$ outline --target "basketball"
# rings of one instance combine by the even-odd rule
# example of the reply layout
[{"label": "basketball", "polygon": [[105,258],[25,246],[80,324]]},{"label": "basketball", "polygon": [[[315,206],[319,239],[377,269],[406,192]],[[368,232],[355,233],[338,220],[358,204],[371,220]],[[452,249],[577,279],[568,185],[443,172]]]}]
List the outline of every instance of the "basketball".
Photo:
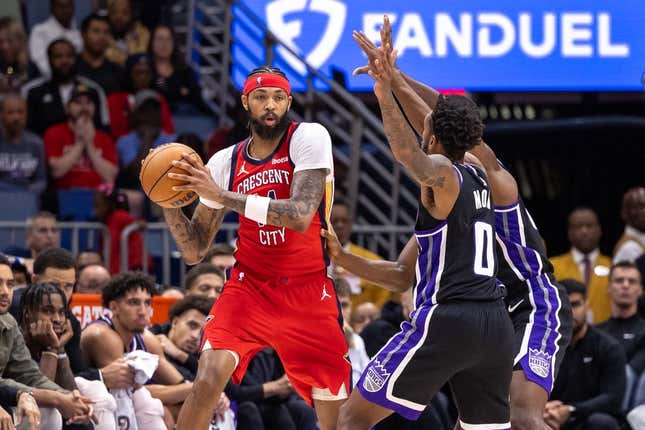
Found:
[{"label": "basketball", "polygon": [[183,153],[187,153],[201,164],[203,164],[202,160],[196,152],[188,146],[177,143],[169,143],[171,144],[162,145],[151,151],[143,161],[139,178],[144,192],[152,201],[165,208],[179,208],[188,205],[197,199],[198,195],[192,191],[174,191],[171,187],[185,184],[184,182],[169,178],[166,174],[171,173],[185,174],[185,171],[172,165],[172,161],[181,159]]}]

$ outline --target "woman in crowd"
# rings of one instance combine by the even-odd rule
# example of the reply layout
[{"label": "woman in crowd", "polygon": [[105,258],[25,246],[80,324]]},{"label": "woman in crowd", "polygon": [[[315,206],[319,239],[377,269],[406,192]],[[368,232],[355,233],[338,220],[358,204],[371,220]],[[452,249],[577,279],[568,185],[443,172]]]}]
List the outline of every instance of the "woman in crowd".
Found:
[{"label": "woman in crowd", "polygon": [[29,59],[27,45],[27,37],[20,23],[11,17],[0,17],[0,94],[10,90],[17,91],[25,82],[38,76],[39,74],[38,68]]},{"label": "woman in crowd", "polygon": [[155,89],[161,93],[171,105],[173,112],[180,110],[191,109],[206,113],[210,111],[202,99],[201,89],[196,80],[193,72],[182,59],[177,47],[174,31],[168,25],[159,25],[154,28],[151,36],[149,48],[149,54],[153,64],[153,80]]}]

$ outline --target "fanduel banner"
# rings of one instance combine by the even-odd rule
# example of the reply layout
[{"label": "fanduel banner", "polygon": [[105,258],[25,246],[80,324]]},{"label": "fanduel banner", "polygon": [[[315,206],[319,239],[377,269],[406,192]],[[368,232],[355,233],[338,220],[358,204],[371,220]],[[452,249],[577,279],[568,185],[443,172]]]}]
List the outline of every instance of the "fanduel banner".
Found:
[{"label": "fanduel banner", "polygon": [[[332,67],[345,73],[350,90],[371,90],[371,80],[366,77],[350,77],[354,68],[365,63],[365,58],[351,37],[352,30],[361,30],[374,40],[378,39],[383,14],[389,14],[392,23],[394,47],[399,51],[398,65],[413,76],[438,88],[480,90],[642,90],[645,67],[645,3],[641,0],[544,0],[540,2],[524,0],[400,1],[368,0],[245,0],[246,4],[260,17],[280,40],[300,53],[310,64],[330,77]],[[304,68],[285,49],[277,48],[275,62],[291,69],[289,75],[304,74]],[[239,45],[252,36],[235,18],[233,29],[235,39]],[[237,63],[247,65],[249,46],[234,46],[233,53]],[[236,82],[241,86],[243,76],[235,76]]]}]

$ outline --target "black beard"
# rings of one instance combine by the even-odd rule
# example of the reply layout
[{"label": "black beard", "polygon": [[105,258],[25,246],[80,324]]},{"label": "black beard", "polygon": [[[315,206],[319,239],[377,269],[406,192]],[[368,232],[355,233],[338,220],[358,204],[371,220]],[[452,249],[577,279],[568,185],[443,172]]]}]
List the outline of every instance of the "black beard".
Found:
[{"label": "black beard", "polygon": [[66,83],[72,80],[76,73],[75,67],[72,67],[69,71],[68,73],[60,73],[60,71],[56,70],[52,70],[52,80],[57,83]]},{"label": "black beard", "polygon": [[250,117],[250,126],[253,132],[255,132],[258,136],[260,138],[267,140],[273,140],[281,136],[288,127],[291,122],[286,112],[277,122],[274,126],[266,126],[263,122],[265,116],[259,118]]}]

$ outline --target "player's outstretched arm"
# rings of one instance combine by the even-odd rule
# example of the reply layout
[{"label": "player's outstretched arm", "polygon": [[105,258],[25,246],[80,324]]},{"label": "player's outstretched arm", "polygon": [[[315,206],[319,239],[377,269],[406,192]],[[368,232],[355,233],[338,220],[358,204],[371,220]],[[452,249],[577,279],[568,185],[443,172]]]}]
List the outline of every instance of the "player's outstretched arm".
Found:
[{"label": "player's outstretched arm", "polygon": [[496,206],[506,206],[514,204],[518,200],[519,196],[517,183],[513,176],[500,164],[493,150],[482,140],[479,144],[469,150],[466,156],[465,161],[471,164],[478,165],[484,169],[490,186],[493,199]]},{"label": "player's outstretched arm", "polygon": [[184,214],[180,208],[174,209],[163,208],[163,211],[166,222],[185,262],[191,266],[200,262],[208,250],[216,233],[220,226],[227,209],[212,209],[199,202],[190,220]]},{"label": "player's outstretched arm", "polygon": [[[419,136],[423,134],[424,117],[434,109],[438,101],[440,93],[434,89],[410,77],[393,64],[393,74],[392,91],[401,105],[406,116]],[[393,46],[390,19],[385,14],[383,25],[380,30],[381,44],[380,49],[362,32],[353,31],[353,38],[368,58],[368,64],[354,70],[353,75],[366,73],[370,70],[375,71],[375,60],[383,53],[387,59],[391,56]]]},{"label": "player's outstretched arm", "polygon": [[[369,73],[375,80],[374,92],[377,97],[381,111],[385,133],[394,156],[421,186],[431,187],[434,193],[433,206],[425,208],[437,219],[445,219],[449,214],[459,193],[459,180],[451,161],[446,157],[440,154],[427,155],[420,147],[416,137],[404,117],[391,92],[392,72],[392,65],[396,57],[395,50],[388,59],[383,56],[375,61],[376,72],[370,71]],[[424,122],[424,128],[430,129],[431,115],[427,115]]]},{"label": "player's outstretched arm", "polygon": [[415,237],[411,238],[404,248],[396,261],[372,260],[361,257],[344,250],[332,228],[328,230],[321,230],[321,234],[326,240],[328,254],[333,263],[341,267],[355,275],[370,282],[377,284],[391,291],[402,292],[408,290],[415,282],[415,264],[418,251],[418,247]]}]

